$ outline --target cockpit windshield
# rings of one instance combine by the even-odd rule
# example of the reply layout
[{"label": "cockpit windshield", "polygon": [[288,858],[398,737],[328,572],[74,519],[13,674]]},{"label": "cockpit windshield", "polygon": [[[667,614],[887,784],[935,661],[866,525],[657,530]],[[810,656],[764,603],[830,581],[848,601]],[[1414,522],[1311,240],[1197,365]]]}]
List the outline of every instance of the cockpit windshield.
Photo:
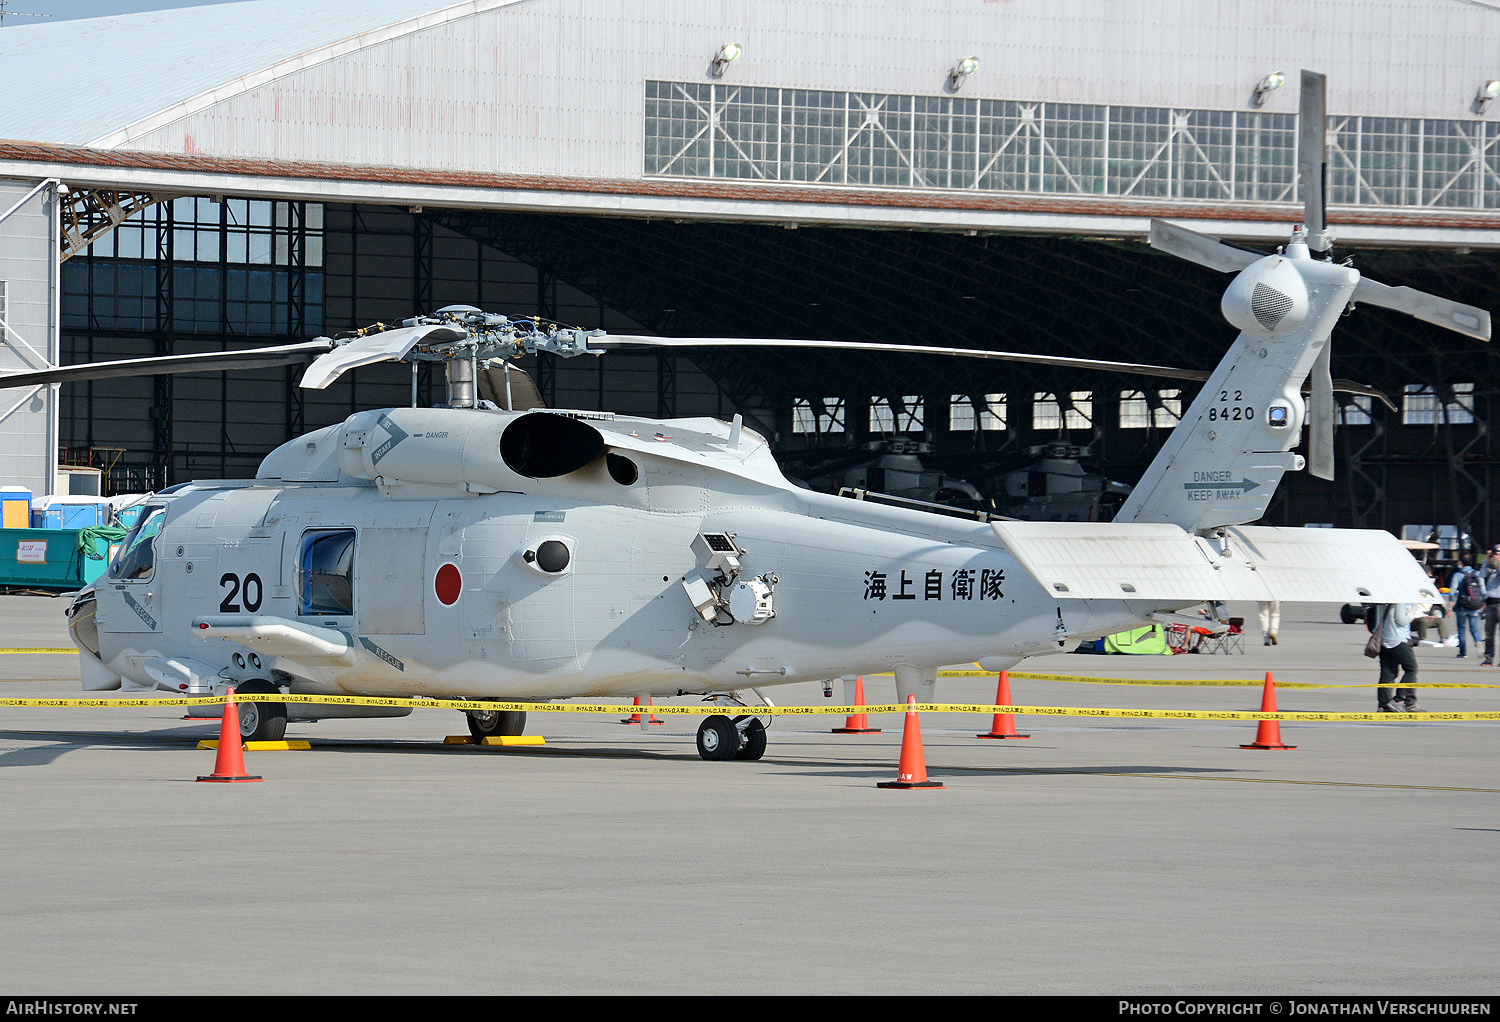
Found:
[{"label": "cockpit windshield", "polygon": [[136,526],[126,535],[109,569],[109,578],[120,580],[137,580],[150,578],[153,572],[155,555],[154,540],[160,534],[165,518],[165,506],[154,506],[145,508]]}]

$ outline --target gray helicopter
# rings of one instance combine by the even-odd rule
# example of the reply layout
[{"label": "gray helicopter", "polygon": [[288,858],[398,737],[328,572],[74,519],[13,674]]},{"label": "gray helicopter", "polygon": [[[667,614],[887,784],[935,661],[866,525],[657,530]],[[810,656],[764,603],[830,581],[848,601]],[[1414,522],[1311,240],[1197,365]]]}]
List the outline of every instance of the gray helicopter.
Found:
[{"label": "gray helicopter", "polygon": [[[1320,189],[1311,189],[1306,219],[1280,252],[1262,257],[1163,222],[1152,223],[1152,246],[1234,275],[1221,310],[1240,332],[1112,522],[1021,522],[921,505],[816,493],[787,481],[762,437],[735,419],[655,419],[586,410],[524,408],[508,359],[542,350],[569,358],[621,349],[722,345],[817,347],[1007,360],[1182,377],[1170,368],[961,348],[801,340],[648,337],[579,330],[457,307],[349,338],[246,352],[75,366],[5,377],[0,386],[308,359],[302,387],[323,388],[347,370],[385,360],[442,364],[449,388],[444,407],[370,409],[278,447],[251,479],[188,482],[154,495],[103,577],[76,596],[69,619],[87,691],[419,696],[537,703],[570,698],[699,695],[725,704],[699,726],[697,745],[703,759],[760,759],[767,731],[754,712],[774,685],[893,671],[899,697],[932,701],[939,667],[975,661],[996,670],[1210,600],[1435,602],[1436,586],[1395,538],[1382,531],[1255,527],[1286,471],[1332,475],[1330,332],[1354,301],[1397,309],[1476,338],[1489,338],[1489,313],[1407,289],[1378,284],[1327,258]],[[410,711],[259,701],[240,708],[246,738],[279,738],[289,721]],[[524,712],[469,712],[475,736],[520,734]],[[1321,76],[1304,75],[1304,94],[1321,90]],[[1292,453],[1309,426],[1309,459]],[[486,369],[495,376],[489,401],[479,391]],[[1317,163],[1303,168],[1304,182],[1322,177]]]}]

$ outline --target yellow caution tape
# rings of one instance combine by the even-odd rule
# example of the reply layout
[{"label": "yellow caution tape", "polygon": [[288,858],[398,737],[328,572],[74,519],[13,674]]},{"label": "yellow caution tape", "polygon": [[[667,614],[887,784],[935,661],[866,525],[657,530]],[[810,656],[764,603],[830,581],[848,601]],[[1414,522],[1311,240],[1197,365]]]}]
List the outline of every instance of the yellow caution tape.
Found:
[{"label": "yellow caution tape", "polygon": [[[1210,711],[974,704],[918,703],[896,704],[785,706],[650,705],[649,712],[655,715],[701,715],[714,714],[762,716],[845,715],[855,712],[870,714],[935,713],[994,714],[1242,721],[1274,720],[1295,722],[1396,720],[1434,722],[1500,720],[1500,711],[1393,713],[1281,711]],[[235,703],[270,702],[450,709],[464,711],[508,711],[576,713],[617,715],[642,710],[637,705],[604,703],[550,703],[420,698],[257,693],[235,695]],[[173,696],[111,699],[0,698],[0,706],[108,708],[221,705],[224,698],[211,696]]]},{"label": "yellow caution tape", "polygon": [[76,654],[80,651],[75,648],[0,648],[0,654],[18,654],[39,655],[62,654]]},{"label": "yellow caution tape", "polygon": [[[1127,686],[1236,687],[1263,687],[1264,677],[1243,679],[1111,678],[1010,671],[1010,679],[1036,680],[1057,682]],[[1351,684],[1295,682],[1275,680],[1277,689],[1361,688],[1383,687],[1376,682]],[[1424,679],[1417,684],[1422,688],[1457,688],[1500,689],[1500,684],[1439,682],[1430,682]],[[956,670],[936,672],[939,678],[975,677],[998,678],[998,671]],[[869,675],[863,677],[892,677],[892,671]]]}]

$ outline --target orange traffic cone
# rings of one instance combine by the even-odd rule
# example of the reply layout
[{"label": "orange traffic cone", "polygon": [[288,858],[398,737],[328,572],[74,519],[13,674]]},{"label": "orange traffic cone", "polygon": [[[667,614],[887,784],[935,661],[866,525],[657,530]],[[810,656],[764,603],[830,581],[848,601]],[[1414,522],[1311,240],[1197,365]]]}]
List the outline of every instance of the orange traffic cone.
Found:
[{"label": "orange traffic cone", "polygon": [[[999,739],[1030,739],[1030,735],[1016,733],[1012,713],[996,713],[993,718],[991,732],[977,735],[978,738]],[[1008,671],[1000,671],[995,705],[1012,705],[1008,681]]]},{"label": "orange traffic cone", "polygon": [[[1297,748],[1281,743],[1278,720],[1260,720],[1258,724],[1257,736],[1254,743],[1239,746],[1246,749],[1281,749],[1288,750]],[[1261,708],[1261,712],[1277,712],[1273,676],[1268,670],[1265,680]]]},{"label": "orange traffic cone", "polygon": [[897,779],[892,782],[879,782],[876,787],[905,789],[918,788],[944,788],[942,782],[928,781],[918,719],[915,707],[916,695],[909,695],[907,705]]},{"label": "orange traffic cone", "polygon": [[196,781],[223,782],[227,783],[261,781],[263,777],[246,775],[237,709],[234,699],[234,688],[228,688],[221,723],[221,730],[217,748],[214,772],[208,776],[199,776]]},{"label": "orange traffic cone", "polygon": [[[867,715],[862,712],[857,712],[848,716],[844,727],[831,729],[831,733],[862,734],[881,733],[881,729],[871,728],[868,724]],[[858,676],[855,683],[855,708],[861,708],[865,705],[862,681],[862,676]]]},{"label": "orange traffic cone", "polygon": [[[654,714],[648,714],[649,719],[643,721],[642,716],[638,711],[629,717],[621,720],[620,723],[625,724],[634,724],[639,725],[643,723],[650,725],[662,725],[664,721],[654,716]],[[634,705],[638,708],[641,704],[638,695],[634,700]],[[648,706],[652,704],[648,696]]]}]

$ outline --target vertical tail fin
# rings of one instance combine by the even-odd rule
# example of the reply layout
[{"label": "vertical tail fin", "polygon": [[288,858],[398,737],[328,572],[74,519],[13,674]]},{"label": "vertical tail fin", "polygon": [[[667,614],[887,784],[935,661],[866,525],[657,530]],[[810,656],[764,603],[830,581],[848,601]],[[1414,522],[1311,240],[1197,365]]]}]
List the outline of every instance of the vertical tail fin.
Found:
[{"label": "vertical tail fin", "polygon": [[[1258,258],[1230,250],[1249,259],[1226,292],[1221,307],[1227,319],[1242,330],[1115,518],[1121,522],[1168,523],[1193,531],[1252,522],[1261,518],[1285,471],[1302,469],[1304,459],[1290,452],[1300,443],[1307,409],[1301,394],[1302,385],[1325,350],[1333,328],[1359,283],[1359,274],[1351,268],[1311,258],[1299,230],[1283,254]],[[1181,237],[1176,233],[1165,247]]]}]

